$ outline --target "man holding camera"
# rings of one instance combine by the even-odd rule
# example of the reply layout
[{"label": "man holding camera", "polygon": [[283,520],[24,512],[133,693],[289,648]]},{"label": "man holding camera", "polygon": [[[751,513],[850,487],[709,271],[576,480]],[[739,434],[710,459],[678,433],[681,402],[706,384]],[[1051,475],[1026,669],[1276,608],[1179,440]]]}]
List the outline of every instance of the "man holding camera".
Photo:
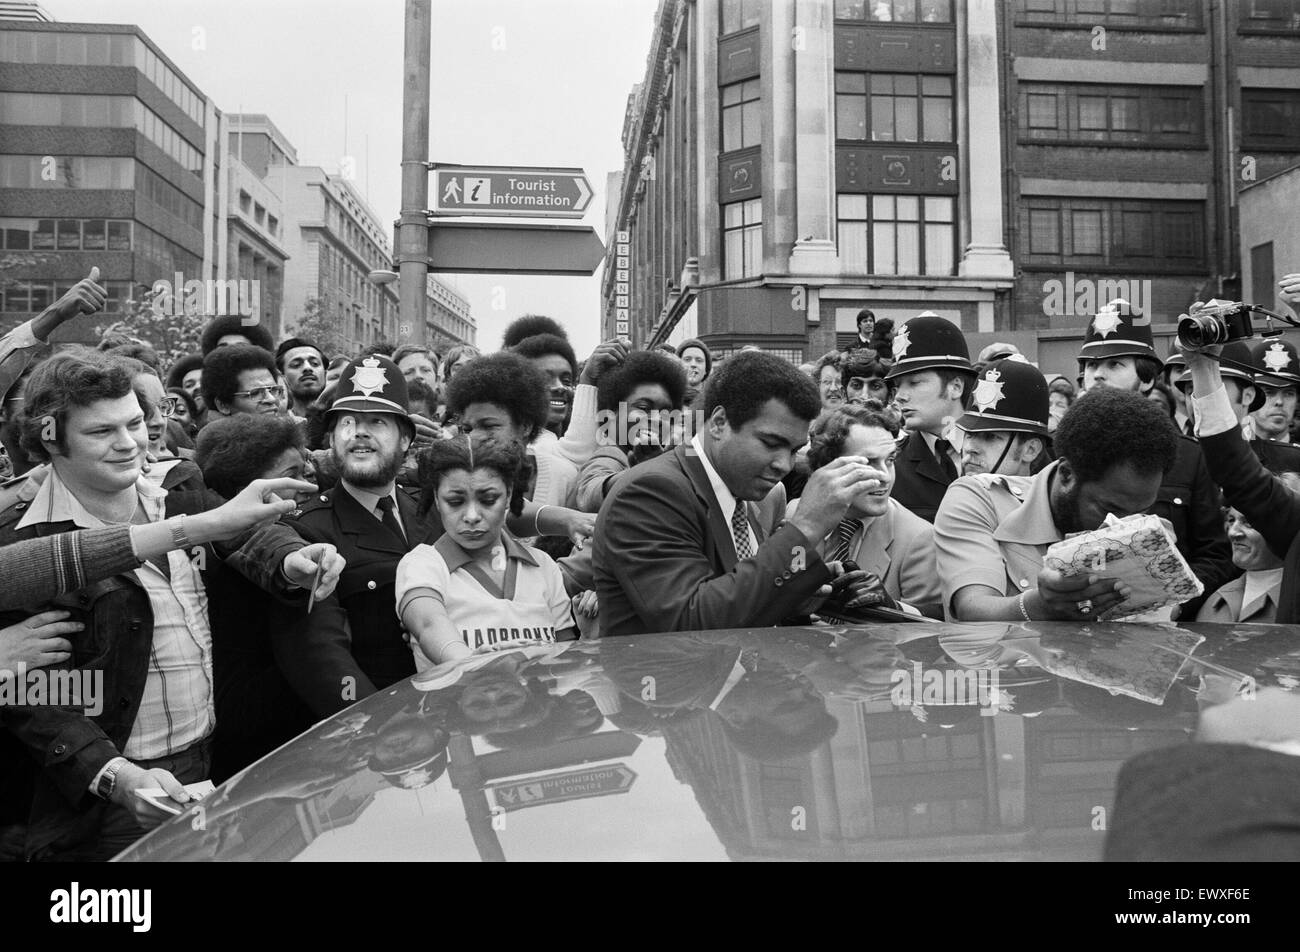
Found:
[{"label": "man holding camera", "polygon": [[[1276,624],[1295,624],[1300,617],[1300,498],[1268,471],[1239,435],[1237,420],[1219,372],[1221,345],[1204,343],[1193,335],[1185,335],[1180,321],[1180,343],[1190,371],[1197,430],[1211,477],[1222,487],[1226,503],[1258,529],[1272,553],[1285,560],[1275,619]],[[1288,274],[1279,284],[1285,298],[1295,307],[1300,300],[1300,274]],[[1187,316],[1195,318],[1206,306],[1195,303]]]},{"label": "man holding camera", "polygon": [[[1231,550],[1222,521],[1217,486],[1211,479],[1200,447],[1194,439],[1179,435],[1173,466],[1166,472],[1154,504],[1147,511],[1162,518],[1172,525],[1177,547],[1209,594],[1238,574],[1231,560]],[[1125,390],[1147,396],[1162,368],[1154,347],[1149,316],[1134,315],[1128,302],[1116,298],[1100,309],[1090,322],[1079,358],[1085,392],[1104,387]],[[1184,616],[1189,618],[1199,605],[1199,599],[1183,605]]]}]

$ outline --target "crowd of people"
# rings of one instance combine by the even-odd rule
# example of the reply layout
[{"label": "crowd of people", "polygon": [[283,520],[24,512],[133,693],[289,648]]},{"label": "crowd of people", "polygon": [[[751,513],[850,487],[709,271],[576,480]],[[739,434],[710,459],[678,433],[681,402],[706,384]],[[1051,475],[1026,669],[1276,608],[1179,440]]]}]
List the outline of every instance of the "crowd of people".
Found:
[{"label": "crowd of people", "polygon": [[[560,322],[530,314],[511,323],[497,351],[376,346],[357,354],[329,354],[305,337],[275,342],[263,327],[229,316],[211,320],[196,352],[164,367],[147,343],[120,337],[52,351],[44,342],[62,322],[103,308],[105,293],[93,274],[39,316],[0,339],[5,481],[0,497],[0,695],[35,670],[102,672],[102,704],[0,703],[0,858],[53,860],[110,858],[168,815],[137,792],[156,787],[179,806],[192,800],[186,784],[226,779],[324,718],[421,671],[508,645],[651,633],[760,628],[875,612],[952,621],[1123,618],[1128,587],[1112,578],[1059,574],[1043,564],[1048,546],[1118,516],[1159,515],[1204,594],[1166,612],[1176,620],[1296,621],[1300,448],[1291,444],[1300,374],[1296,348],[1280,339],[1158,356],[1149,325],[1116,301],[1090,316],[1075,381],[1036,368],[1009,343],[987,346],[974,361],[960,327],[928,311],[896,325],[863,310],[852,343],[801,367],[752,347],[717,356],[699,339],[639,352],[623,339],[603,342],[580,362]],[[1283,293],[1300,302],[1300,275],[1283,278]]]}]

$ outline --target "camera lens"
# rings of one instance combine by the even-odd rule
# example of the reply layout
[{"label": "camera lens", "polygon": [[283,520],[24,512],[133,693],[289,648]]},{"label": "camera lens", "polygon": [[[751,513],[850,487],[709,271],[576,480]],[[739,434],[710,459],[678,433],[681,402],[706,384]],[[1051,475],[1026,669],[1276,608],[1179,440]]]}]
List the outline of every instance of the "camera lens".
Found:
[{"label": "camera lens", "polygon": [[1227,328],[1221,319],[1213,316],[1186,316],[1179,321],[1177,335],[1180,342],[1190,347],[1199,348],[1227,341]]}]

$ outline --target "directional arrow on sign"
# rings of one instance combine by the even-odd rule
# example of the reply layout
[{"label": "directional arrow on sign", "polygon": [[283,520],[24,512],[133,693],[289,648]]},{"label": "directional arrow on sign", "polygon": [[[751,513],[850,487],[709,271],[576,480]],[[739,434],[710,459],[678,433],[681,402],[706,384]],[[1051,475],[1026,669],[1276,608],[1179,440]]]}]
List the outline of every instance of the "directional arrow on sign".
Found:
[{"label": "directional arrow on sign", "polygon": [[572,771],[539,775],[520,781],[491,784],[485,788],[494,793],[498,806],[507,811],[558,802],[624,793],[630,789],[637,776],[626,764],[618,763]]},{"label": "directional arrow on sign", "polygon": [[594,194],[583,170],[579,168],[516,167],[510,166],[470,166],[434,164],[434,214],[441,216],[469,216],[559,218],[582,218]]}]

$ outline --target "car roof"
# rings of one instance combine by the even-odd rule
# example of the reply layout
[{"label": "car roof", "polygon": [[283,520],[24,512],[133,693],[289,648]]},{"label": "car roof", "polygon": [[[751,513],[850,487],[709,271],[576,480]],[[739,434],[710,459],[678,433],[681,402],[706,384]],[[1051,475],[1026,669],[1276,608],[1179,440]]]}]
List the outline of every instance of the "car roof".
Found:
[{"label": "car roof", "polygon": [[1199,708],[1231,697],[1246,684],[1300,685],[1300,644],[1282,626],[1133,624],[989,623],[788,628],[652,635],[523,647],[474,656],[390,687],[325,720],[228,781],[196,806],[151,832],[118,858],[124,860],[344,860],[1099,859],[1118,767],[1144,750],[1188,743]]}]

